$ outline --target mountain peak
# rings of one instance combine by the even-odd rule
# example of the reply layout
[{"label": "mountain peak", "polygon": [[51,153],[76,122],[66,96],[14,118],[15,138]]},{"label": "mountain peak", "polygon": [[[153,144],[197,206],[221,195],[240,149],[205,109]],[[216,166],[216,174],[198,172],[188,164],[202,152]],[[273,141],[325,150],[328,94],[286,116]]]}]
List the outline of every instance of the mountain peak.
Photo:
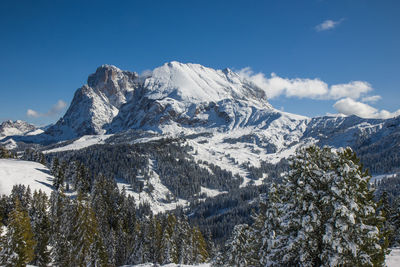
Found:
[{"label": "mountain peak", "polygon": [[263,90],[229,69],[217,70],[203,66],[199,64],[187,63],[173,62],[166,63],[162,66],[153,70],[152,76],[145,81],[145,87],[149,89],[148,97],[152,99],[162,99],[166,97],[177,98],[175,99],[192,102],[216,102],[228,99],[243,100],[259,106],[268,106],[266,95]]},{"label": "mountain peak", "polygon": [[100,92],[104,93],[108,96],[115,95],[122,91],[132,91],[133,89],[131,85],[138,79],[139,75],[135,72],[123,71],[116,67],[112,65],[103,65],[97,68],[96,72],[90,75],[87,82],[88,86]]},{"label": "mountain peak", "polygon": [[228,124],[237,121],[237,116],[243,117],[241,110],[245,108],[249,116],[252,111],[251,107],[260,110],[268,110],[272,108],[268,102],[265,92],[260,88],[229,69],[217,70],[197,64],[173,61],[164,64],[152,71],[151,75],[141,78],[136,72],[124,71],[112,65],[103,65],[97,68],[96,72],[90,75],[87,83],[76,92],[71,105],[62,119],[47,131],[51,136],[80,136],[90,134],[99,134],[107,132],[115,132],[125,129],[147,127],[157,128],[170,123],[178,123],[184,125],[204,125],[213,123],[211,117],[215,117],[219,125],[224,125],[229,128]]},{"label": "mountain peak", "polygon": [[11,121],[13,120],[7,120],[0,124],[0,136],[1,136],[22,135],[32,131],[36,130],[36,127],[33,125],[21,120]]}]

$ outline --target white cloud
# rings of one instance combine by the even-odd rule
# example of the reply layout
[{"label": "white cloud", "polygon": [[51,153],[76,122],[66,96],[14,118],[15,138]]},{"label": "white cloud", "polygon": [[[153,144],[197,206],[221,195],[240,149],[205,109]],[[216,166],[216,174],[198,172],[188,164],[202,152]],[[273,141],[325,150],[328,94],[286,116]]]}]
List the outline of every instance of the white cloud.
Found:
[{"label": "white cloud", "polygon": [[26,113],[27,116],[30,117],[36,118],[40,117],[40,115],[37,111],[30,109],[28,109]]},{"label": "white cloud", "polygon": [[56,104],[52,106],[52,107],[47,113],[48,116],[52,116],[57,114],[64,109],[67,105],[67,103],[62,100],[58,100]]},{"label": "white cloud", "polygon": [[56,104],[51,107],[49,111],[45,113],[41,113],[34,110],[30,109],[27,110],[26,115],[29,117],[35,118],[44,117],[49,117],[54,116],[60,113],[67,105],[67,103],[66,102],[62,100],[58,100]]},{"label": "white cloud", "polygon": [[333,85],[331,86],[329,95],[330,95],[329,99],[337,99],[347,97],[354,99],[356,99],[360,98],[360,96],[373,90],[370,84],[366,82],[362,81],[352,81],[352,82],[345,84],[341,84]]},{"label": "white cloud", "polygon": [[367,104],[360,102],[354,100],[350,98],[345,98],[338,101],[333,105],[336,110],[341,113],[347,115],[356,115],[363,118],[376,118],[385,119],[394,117],[400,115],[400,109],[395,112],[392,113],[386,110],[379,110]]},{"label": "white cloud", "polygon": [[377,95],[373,95],[375,96],[370,96],[364,97],[362,98],[362,102],[365,102],[374,103],[381,99],[381,96]]},{"label": "white cloud", "polygon": [[316,26],[315,25],[315,30],[319,32],[320,31],[324,31],[332,29],[339,25],[343,20],[344,19],[341,19],[337,21],[330,20],[326,20],[320,24]]},{"label": "white cloud", "polygon": [[250,81],[265,91],[269,99],[273,99],[280,96],[300,98],[308,98],[316,100],[338,100],[333,106],[337,111],[345,115],[356,115],[363,118],[390,118],[400,115],[400,109],[394,112],[390,112],[386,110],[379,110],[363,102],[374,103],[382,98],[378,95],[367,96],[373,89],[370,83],[363,81],[352,81],[348,83],[330,85],[319,79],[297,78],[292,79],[280,77],[273,72],[270,77],[266,77],[263,73],[254,73],[251,68],[247,67],[238,72],[241,77]]},{"label": "white cloud", "polygon": [[297,78],[292,79],[280,77],[274,73],[272,73],[270,78],[266,77],[263,73],[255,73],[248,67],[239,71],[239,75],[265,90],[268,97],[272,99],[282,95],[289,97],[320,99],[324,99],[326,100],[331,99],[335,100],[346,97],[357,99],[363,95],[373,90],[373,89],[369,83],[362,81],[354,81],[344,84],[337,84],[329,87],[327,83],[319,79]]}]

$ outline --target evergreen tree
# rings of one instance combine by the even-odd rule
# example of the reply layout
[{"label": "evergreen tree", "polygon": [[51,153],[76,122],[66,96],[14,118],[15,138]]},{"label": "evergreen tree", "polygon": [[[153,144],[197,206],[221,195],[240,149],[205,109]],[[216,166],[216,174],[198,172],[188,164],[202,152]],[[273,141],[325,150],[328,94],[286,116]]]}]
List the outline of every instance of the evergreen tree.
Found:
[{"label": "evergreen tree", "polygon": [[49,218],[47,213],[48,205],[48,200],[47,196],[44,192],[40,191],[39,192],[35,191],[32,198],[32,202],[29,214],[31,218],[32,224],[32,229],[34,234],[34,238],[36,242],[34,249],[34,258],[32,262],[34,265],[41,266],[47,266],[50,261],[50,252],[48,248],[50,236],[50,223]]},{"label": "evergreen tree", "polygon": [[176,227],[176,240],[178,256],[178,263],[181,264],[189,264],[193,262],[193,251],[191,241],[191,231],[190,227],[186,218],[182,218],[184,219],[179,219],[177,224]]},{"label": "evergreen tree", "polygon": [[[65,178],[65,173],[67,166],[66,162],[64,161],[60,164],[59,165],[58,160],[55,159],[54,161],[56,162],[53,167],[55,168],[54,170],[54,174],[53,187],[57,190],[61,187],[63,186]],[[54,167],[55,166],[57,167]]]},{"label": "evergreen tree", "polygon": [[[75,266],[96,266],[100,263],[103,266],[107,264],[107,260],[105,250],[98,229],[97,221],[95,215],[88,202],[79,194],[77,202],[75,223],[73,230],[72,248],[71,257],[72,255],[71,263]],[[101,258],[97,257],[101,256]]]},{"label": "evergreen tree", "polygon": [[383,235],[381,240],[381,244],[385,247],[393,246],[395,229],[393,223],[393,218],[394,212],[392,207],[389,202],[388,194],[385,190],[382,194],[378,203],[377,214],[382,216],[386,219],[385,220],[381,229],[380,230]]},{"label": "evergreen tree", "polygon": [[59,163],[59,159],[56,157],[55,157],[52,162],[51,167],[51,174],[52,172],[53,176],[56,176],[58,174],[59,166],[60,168]]},{"label": "evergreen tree", "polygon": [[249,259],[251,258],[249,254],[250,250],[248,248],[247,239],[249,235],[250,227],[246,224],[235,225],[232,235],[231,239],[227,243],[223,255],[220,255],[218,260],[215,266],[236,266],[241,267],[250,266]]},{"label": "evergreen tree", "polygon": [[264,253],[262,262],[269,266],[383,266],[386,247],[379,242],[384,237],[380,231],[384,218],[376,213],[377,204],[373,200],[373,193],[369,188],[369,177],[350,148],[340,150],[336,152],[326,147],[322,149],[316,146],[311,146],[299,150],[291,163],[291,170],[288,175],[283,178],[282,184],[276,185],[270,193],[270,206],[272,210],[266,217],[276,216],[276,220],[279,224],[268,225],[267,219],[264,233]]},{"label": "evergreen tree", "polygon": [[55,266],[70,266],[71,258],[70,247],[71,249],[71,237],[73,233],[73,228],[72,228],[75,211],[75,209],[72,209],[69,198],[66,197],[62,190],[58,191],[53,191],[50,198],[50,221],[51,233],[52,233],[50,241],[52,248],[51,255],[53,262]]},{"label": "evergreen tree", "polygon": [[192,230],[192,239],[193,259],[191,263],[196,263],[196,264],[205,262],[208,260],[209,256],[207,249],[207,244],[201,232],[197,227],[193,227]]},{"label": "evergreen tree", "polygon": [[28,213],[21,207],[21,203],[17,197],[15,200],[15,206],[14,210],[10,213],[6,236],[4,238],[4,242],[3,249],[0,254],[1,263],[6,266],[12,266],[21,267],[26,266],[29,262],[33,260],[34,256],[34,249],[35,243],[34,236],[32,230]]},{"label": "evergreen tree", "polygon": [[12,157],[11,152],[7,150],[7,149],[1,146],[0,147],[0,158],[10,158]]},{"label": "evergreen tree", "polygon": [[75,190],[78,191],[79,194],[86,194],[90,192],[90,179],[88,174],[89,172],[87,168],[82,164],[78,162],[77,165],[77,171],[75,179]]},{"label": "evergreen tree", "polygon": [[179,259],[179,255],[178,254],[175,233],[175,229],[177,221],[175,215],[171,214],[170,213],[167,217],[166,222],[163,233],[161,242],[162,264],[174,263],[178,263]]}]

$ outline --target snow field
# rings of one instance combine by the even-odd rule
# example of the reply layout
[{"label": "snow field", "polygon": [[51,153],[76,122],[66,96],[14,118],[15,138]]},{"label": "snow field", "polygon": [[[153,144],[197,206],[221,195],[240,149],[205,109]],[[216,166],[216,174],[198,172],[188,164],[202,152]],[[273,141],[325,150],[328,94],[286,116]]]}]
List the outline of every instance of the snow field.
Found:
[{"label": "snow field", "polygon": [[[204,263],[204,264],[191,265],[179,264],[174,264],[158,265],[156,266],[165,267],[209,267],[212,265],[208,263]],[[147,264],[131,265],[126,265],[120,267],[154,267],[155,265],[151,263],[145,263]]]},{"label": "snow field", "polygon": [[41,164],[36,162],[26,161],[14,159],[0,159],[0,194],[4,194],[9,195],[11,192],[14,185],[18,184],[22,184],[26,186],[29,186],[32,192],[35,190],[41,190],[46,192],[49,196],[52,190],[53,177],[47,167]]}]

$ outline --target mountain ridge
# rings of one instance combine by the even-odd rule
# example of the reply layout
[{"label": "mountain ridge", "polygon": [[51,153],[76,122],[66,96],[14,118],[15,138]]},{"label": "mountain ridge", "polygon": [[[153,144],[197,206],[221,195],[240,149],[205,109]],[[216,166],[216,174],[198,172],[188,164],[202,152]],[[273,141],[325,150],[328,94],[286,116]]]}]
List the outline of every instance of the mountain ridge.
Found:
[{"label": "mountain ridge", "polygon": [[[42,134],[35,136],[10,137],[17,141],[46,144],[77,139],[80,144],[76,146],[67,141],[68,147],[85,147],[84,143],[93,144],[98,140],[102,143],[113,142],[139,142],[150,139],[139,137],[144,136],[174,137],[199,136],[188,141],[196,149],[204,152],[204,156],[226,168],[236,169],[236,173],[243,173],[240,167],[232,166],[223,160],[219,163],[218,158],[226,158],[227,153],[241,165],[248,161],[255,165],[261,160],[275,163],[293,153],[298,146],[313,143],[337,147],[342,146],[349,146],[364,152],[363,148],[379,141],[377,136],[389,136],[397,142],[398,127],[393,131],[387,128],[390,120],[397,126],[398,119],[365,119],[354,116],[325,116],[312,118],[284,112],[273,108],[268,102],[267,96],[263,90],[230,69],[216,70],[192,63],[185,64],[174,61],[165,64],[142,76],[134,72],[124,71],[112,65],[102,65],[88,77],[88,82],[76,91],[72,102],[64,116],[57,123],[50,127]],[[117,135],[121,137],[107,141],[110,135]],[[383,147],[390,150],[387,145],[381,142]],[[103,135],[99,138],[89,136]]]}]

